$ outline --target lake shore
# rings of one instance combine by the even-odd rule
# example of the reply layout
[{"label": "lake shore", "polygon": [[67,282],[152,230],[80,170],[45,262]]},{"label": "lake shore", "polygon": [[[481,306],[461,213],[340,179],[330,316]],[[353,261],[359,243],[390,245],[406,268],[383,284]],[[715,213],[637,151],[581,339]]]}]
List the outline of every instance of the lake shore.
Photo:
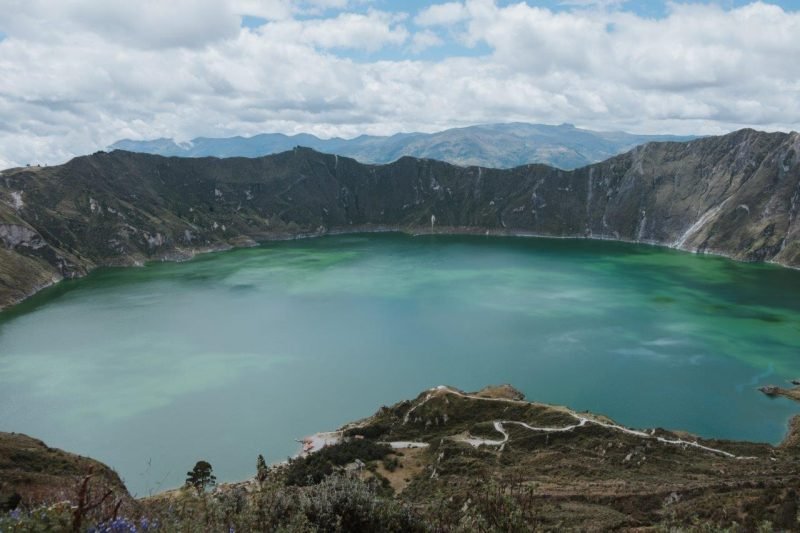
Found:
[{"label": "lake shore", "polygon": [[167,262],[183,262],[191,260],[198,256],[244,248],[250,248],[277,242],[310,239],[329,236],[394,233],[415,236],[441,235],[446,236],[475,236],[564,240],[583,240],[616,242],[651,246],[695,254],[722,257],[732,261],[768,264],[793,270],[800,270],[800,266],[774,261],[746,261],[724,251],[712,249],[696,250],[679,245],[675,242],[662,242],[651,240],[633,240],[611,235],[594,234],[556,235],[528,231],[520,229],[488,228],[465,226],[405,226],[368,224],[347,227],[319,228],[312,231],[263,233],[253,236],[245,235],[232,239],[228,242],[204,247],[179,247],[157,256],[128,256],[90,265],[86,269],[75,272],[68,278],[58,276],[36,285],[23,295],[0,295],[0,314],[29,299],[40,292],[68,279],[73,280],[87,276],[99,268],[143,267],[148,264]]}]

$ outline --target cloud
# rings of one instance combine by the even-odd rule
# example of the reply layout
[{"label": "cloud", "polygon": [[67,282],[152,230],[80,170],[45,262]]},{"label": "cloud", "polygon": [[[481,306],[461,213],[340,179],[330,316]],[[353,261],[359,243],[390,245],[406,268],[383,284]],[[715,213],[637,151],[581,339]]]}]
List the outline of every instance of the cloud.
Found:
[{"label": "cloud", "polygon": [[559,4],[567,6],[589,7],[602,8],[617,7],[629,3],[630,0],[560,0]]},{"label": "cloud", "polygon": [[370,11],[366,14],[352,13],[342,13],[332,18],[308,20],[288,20],[269,23],[261,31],[265,34],[269,34],[270,39],[311,45],[322,48],[360,49],[368,51],[375,51],[387,45],[403,45],[410,34],[407,29],[399,23],[404,17],[378,11]]},{"label": "cloud", "polygon": [[67,45],[72,36],[84,34],[96,35],[105,41],[138,48],[197,47],[216,41],[234,37],[239,28],[239,18],[226,4],[210,0],[139,0],[135,2],[112,0],[101,2],[90,0],[61,0],[54,2],[43,0],[0,0],[3,28],[9,35],[29,40],[46,40],[56,44]]},{"label": "cloud", "polygon": [[435,4],[420,11],[413,21],[420,26],[449,26],[466,20],[468,16],[468,11],[462,2],[450,2],[441,4]]},{"label": "cloud", "polygon": [[429,30],[424,30],[414,34],[412,40],[410,48],[413,53],[420,53],[424,50],[444,44],[444,40],[434,32]]},{"label": "cloud", "polygon": [[[121,138],[218,136],[276,131],[291,133],[306,131],[323,136],[394,133],[499,121],[570,122],[597,129],[625,129],[639,132],[718,133],[745,126],[767,129],[797,129],[800,122],[800,15],[760,1],[728,11],[715,5],[675,3],[661,19],[640,17],[626,10],[551,10],[518,3],[501,6],[490,0],[470,0],[430,6],[411,17],[372,9],[368,3],[222,0],[189,0],[131,2],[76,0],[0,0],[0,29],[6,36],[0,45],[0,166],[40,162],[53,163],[98,150]],[[415,54],[435,46],[450,57],[421,60]],[[256,29],[240,27],[244,14],[268,20]]]},{"label": "cloud", "polygon": [[231,0],[231,7],[234,12],[243,15],[254,16],[268,20],[281,20],[290,18],[294,15],[320,15],[329,10],[342,10],[365,3],[369,0]]},{"label": "cloud", "polygon": [[244,15],[261,18],[267,20],[281,20],[291,18],[294,12],[291,3],[285,0],[233,0],[231,7],[234,12],[240,15]]}]

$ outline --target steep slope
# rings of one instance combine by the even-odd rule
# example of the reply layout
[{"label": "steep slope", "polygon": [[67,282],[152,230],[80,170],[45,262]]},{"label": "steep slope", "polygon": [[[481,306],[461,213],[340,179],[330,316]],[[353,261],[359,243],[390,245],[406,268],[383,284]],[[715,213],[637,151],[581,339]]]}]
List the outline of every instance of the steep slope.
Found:
[{"label": "steep slope", "polygon": [[77,158],[59,167],[12,169],[0,173],[0,305],[8,305],[59,279],[82,275],[98,265],[133,265],[148,260],[187,258],[196,252],[252,244],[257,241],[339,231],[390,229],[420,232],[478,232],[614,239],[661,244],[687,250],[717,253],[748,261],[770,261],[800,267],[800,222],[800,135],[743,130],[725,136],[680,143],[652,143],[600,163],[569,172],[538,164],[503,170],[456,166],[436,161],[406,157],[387,165],[365,165],[347,158],[301,149],[256,159],[172,158],[118,151]]},{"label": "steep slope", "polygon": [[0,432],[0,513],[6,512],[6,507],[16,508],[15,500],[24,505],[46,502],[51,503],[74,498],[77,494],[81,481],[90,475],[92,479],[92,488],[96,496],[111,490],[113,498],[107,503],[113,505],[116,499],[128,505],[133,502],[122,481],[112,469],[98,461],[49,447],[41,441],[22,434]]},{"label": "steep slope", "polygon": [[685,141],[693,137],[637,135],[620,132],[598,132],[577,128],[569,124],[555,126],[536,124],[511,123],[482,125],[450,129],[431,134],[417,133],[405,133],[387,137],[363,135],[352,139],[323,139],[307,134],[289,136],[281,134],[262,134],[251,137],[211,138],[197,138],[187,143],[179,144],[170,139],[143,141],[121,140],[109,148],[168,156],[199,157],[207,156],[224,157],[257,157],[281,152],[297,146],[305,146],[324,152],[348,156],[366,163],[388,163],[404,156],[435,159],[460,165],[475,165],[496,168],[508,168],[533,163],[542,163],[565,169],[572,169],[606,159],[644,143],[655,141]]}]

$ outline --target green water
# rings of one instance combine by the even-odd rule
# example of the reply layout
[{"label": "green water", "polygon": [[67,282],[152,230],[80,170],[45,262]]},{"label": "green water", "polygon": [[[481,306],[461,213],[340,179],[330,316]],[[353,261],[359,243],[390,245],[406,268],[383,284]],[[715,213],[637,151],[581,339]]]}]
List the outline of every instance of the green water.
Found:
[{"label": "green water", "polygon": [[800,410],[790,400],[765,398],[755,387],[800,377],[800,272],[620,243],[534,239],[354,235],[290,242],[205,256],[184,264],[155,264],[139,269],[112,269],[54,287],[0,317],[0,430],[30,433],[52,445],[97,458],[118,469],[131,490],[139,494],[177,485],[198,458],[210,460],[220,480],[241,479],[253,474],[258,453],[276,462],[298,450],[294,438],[335,427],[441,383],[471,390],[493,383],[512,383],[533,399],[607,414],[627,426],[681,428],[706,436],[779,442],[789,417]]}]

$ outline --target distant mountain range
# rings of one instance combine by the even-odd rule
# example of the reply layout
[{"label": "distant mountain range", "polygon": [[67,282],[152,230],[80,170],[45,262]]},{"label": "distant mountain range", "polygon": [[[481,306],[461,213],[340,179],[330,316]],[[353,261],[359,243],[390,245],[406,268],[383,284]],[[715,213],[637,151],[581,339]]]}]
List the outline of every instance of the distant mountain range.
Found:
[{"label": "distant mountain range", "polygon": [[250,137],[210,138],[201,137],[185,143],[178,143],[171,139],[159,139],[147,141],[121,140],[110,146],[109,150],[115,149],[167,156],[196,157],[259,157],[289,150],[297,146],[309,147],[318,151],[351,157],[363,163],[389,163],[406,156],[439,160],[462,166],[479,166],[495,168],[511,168],[531,163],[541,163],[569,170],[604,160],[651,141],[686,141],[695,138],[690,136],[648,135],[636,135],[623,132],[600,132],[581,129],[567,123],[558,126],[521,123],[509,123],[472,126],[445,130],[437,133],[402,133],[387,137],[363,135],[352,139],[322,139],[310,134],[287,135],[276,133],[261,134]]}]

